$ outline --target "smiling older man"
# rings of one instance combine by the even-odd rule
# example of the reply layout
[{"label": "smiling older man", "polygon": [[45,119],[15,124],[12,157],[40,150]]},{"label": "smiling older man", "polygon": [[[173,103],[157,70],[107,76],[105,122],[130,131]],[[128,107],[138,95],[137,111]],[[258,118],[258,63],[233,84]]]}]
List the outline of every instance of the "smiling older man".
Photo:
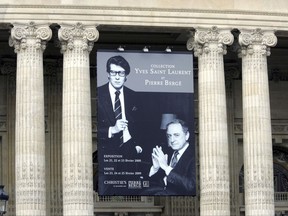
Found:
[{"label": "smiling older man", "polygon": [[163,152],[162,148],[157,146],[153,148],[152,157],[152,164],[149,175],[150,188],[143,193],[145,195],[189,195],[191,196],[196,194],[195,163],[195,152],[192,146],[188,141],[190,134],[187,127],[185,122],[179,119],[175,119],[167,125],[167,130],[166,132],[168,144],[174,151],[170,158],[168,160],[168,155]]}]

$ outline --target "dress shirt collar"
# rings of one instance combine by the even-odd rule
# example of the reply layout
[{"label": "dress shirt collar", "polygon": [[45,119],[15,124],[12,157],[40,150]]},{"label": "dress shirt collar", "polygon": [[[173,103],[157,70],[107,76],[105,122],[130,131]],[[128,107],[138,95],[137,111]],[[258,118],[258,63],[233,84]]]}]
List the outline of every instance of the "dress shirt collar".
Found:
[{"label": "dress shirt collar", "polygon": [[179,153],[177,156],[178,161],[182,155],[189,146],[189,144],[187,141],[186,143],[182,149],[178,150],[178,154]]},{"label": "dress shirt collar", "polygon": [[[115,95],[115,93],[117,90],[113,87],[111,83],[109,81],[109,91],[111,95]],[[123,87],[119,90],[117,91],[120,91],[120,96],[122,94],[123,96]]]}]

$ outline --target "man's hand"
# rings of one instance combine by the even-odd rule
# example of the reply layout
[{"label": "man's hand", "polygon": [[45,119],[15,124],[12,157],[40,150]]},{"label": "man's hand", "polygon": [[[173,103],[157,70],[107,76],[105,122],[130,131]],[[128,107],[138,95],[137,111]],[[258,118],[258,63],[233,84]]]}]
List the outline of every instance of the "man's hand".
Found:
[{"label": "man's hand", "polygon": [[156,169],[160,167],[164,170],[168,167],[168,155],[166,154],[164,154],[163,150],[162,152],[162,147],[155,146],[157,147],[153,148],[152,157],[153,167]]},{"label": "man's hand", "polygon": [[157,159],[153,154],[152,152],[152,158],[153,168],[156,170],[158,170],[160,167],[159,163]]},{"label": "man's hand", "polygon": [[135,146],[136,151],[138,154],[142,153],[142,147],[140,146]]},{"label": "man's hand", "polygon": [[112,134],[120,133],[119,132],[124,130],[127,129],[128,125],[128,121],[125,119],[118,119],[116,122],[116,123],[111,129]]}]

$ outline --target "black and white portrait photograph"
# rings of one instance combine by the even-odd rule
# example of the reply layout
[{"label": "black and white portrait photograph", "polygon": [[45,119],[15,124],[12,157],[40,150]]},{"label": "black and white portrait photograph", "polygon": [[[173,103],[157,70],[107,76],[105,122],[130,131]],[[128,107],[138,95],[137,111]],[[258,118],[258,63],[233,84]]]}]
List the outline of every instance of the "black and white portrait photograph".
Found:
[{"label": "black and white portrait photograph", "polygon": [[166,195],[196,195],[194,124],[194,101],[193,78],[193,58],[192,54],[175,53],[171,54],[161,53],[120,52],[97,51],[97,94],[98,98],[97,107],[98,126],[97,130],[98,160],[98,190],[100,195],[145,195],[149,196]]}]

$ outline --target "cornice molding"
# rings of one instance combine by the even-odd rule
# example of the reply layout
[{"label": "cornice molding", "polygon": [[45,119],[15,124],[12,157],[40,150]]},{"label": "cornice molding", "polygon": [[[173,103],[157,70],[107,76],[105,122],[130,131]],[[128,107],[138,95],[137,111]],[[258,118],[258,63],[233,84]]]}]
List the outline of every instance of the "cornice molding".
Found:
[{"label": "cornice molding", "polygon": [[[200,9],[178,8],[173,9],[171,8],[129,7],[89,6],[61,5],[0,5],[0,9],[3,9],[0,14],[4,15],[1,21],[4,22],[10,22],[12,23],[22,21],[38,21],[36,20],[46,21],[50,23],[75,22],[75,16],[78,22],[82,22],[83,24],[106,25],[122,25],[145,26],[149,27],[153,26],[158,27],[184,27],[182,28],[210,27],[216,25],[219,27],[246,28],[256,28],[280,30],[288,30],[288,13],[284,13],[253,11],[231,10],[208,10]],[[32,15],[37,13],[37,16]]]},{"label": "cornice molding", "polygon": [[36,9],[42,8],[53,9],[51,8],[61,9],[65,9],[96,10],[111,10],[132,11],[150,11],[171,12],[183,12],[192,13],[190,12],[197,13],[212,13],[227,14],[231,14],[236,15],[234,14],[253,15],[278,16],[288,16],[288,13],[280,13],[263,11],[254,11],[232,10],[208,10],[200,9],[178,8],[168,8],[136,7],[124,7],[118,6],[120,7],[98,6],[86,6],[64,5],[14,5],[11,4],[7,5],[0,5],[0,8],[38,8]]}]

